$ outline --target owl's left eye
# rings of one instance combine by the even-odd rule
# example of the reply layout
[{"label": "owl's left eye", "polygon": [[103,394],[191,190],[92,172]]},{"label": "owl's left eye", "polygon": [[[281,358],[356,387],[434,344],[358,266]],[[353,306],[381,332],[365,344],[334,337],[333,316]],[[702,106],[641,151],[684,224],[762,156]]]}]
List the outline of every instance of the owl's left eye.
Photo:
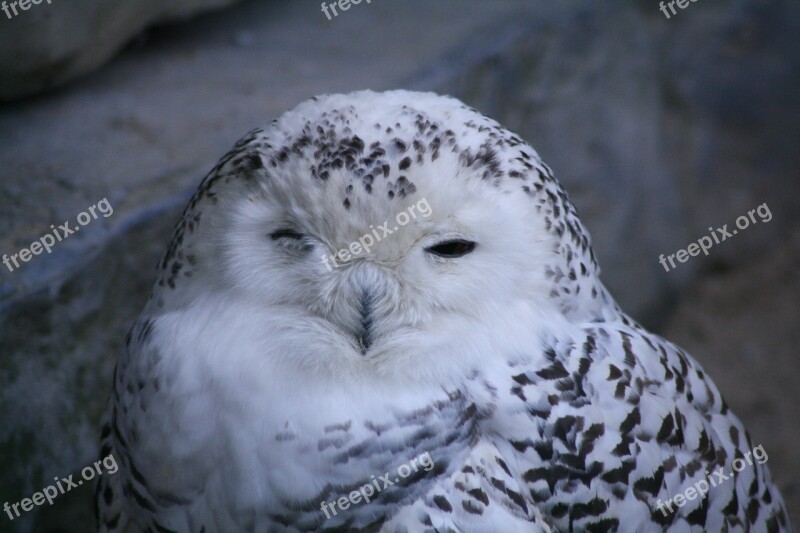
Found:
[{"label": "owl's left eye", "polygon": [[476,246],[475,242],[462,239],[453,239],[429,247],[425,249],[427,252],[443,258],[456,258],[461,257],[473,251]]},{"label": "owl's left eye", "polygon": [[270,235],[272,240],[287,239],[301,240],[303,237],[303,235],[293,230],[289,229],[281,229],[277,230]]}]

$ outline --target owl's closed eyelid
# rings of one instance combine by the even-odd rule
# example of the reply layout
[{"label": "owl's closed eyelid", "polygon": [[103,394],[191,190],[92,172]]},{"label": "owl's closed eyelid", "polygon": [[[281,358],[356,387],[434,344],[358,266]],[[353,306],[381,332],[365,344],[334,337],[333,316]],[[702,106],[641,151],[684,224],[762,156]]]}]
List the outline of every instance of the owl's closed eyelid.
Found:
[{"label": "owl's closed eyelid", "polygon": [[275,231],[270,234],[271,240],[277,240],[282,238],[299,239],[303,239],[304,235],[292,229],[286,228],[284,229],[280,229]]}]

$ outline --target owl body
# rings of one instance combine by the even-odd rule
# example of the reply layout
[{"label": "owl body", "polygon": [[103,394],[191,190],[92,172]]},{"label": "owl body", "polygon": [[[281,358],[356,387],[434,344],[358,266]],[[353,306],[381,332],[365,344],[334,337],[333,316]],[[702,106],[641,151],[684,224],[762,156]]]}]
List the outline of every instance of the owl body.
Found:
[{"label": "owl body", "polygon": [[121,467],[117,475],[101,478],[97,498],[101,531],[469,531],[789,529],[781,499],[764,465],[756,461],[703,496],[662,511],[670,499],[752,449],[754,445],[697,363],[674,345],[642,329],[619,309],[601,282],[588,237],[565,193],[536,153],[518,137],[454,99],[425,93],[363,92],[314,98],[241,140],[207,176],[185,210],[160,266],[159,280],[118,361],[102,436],[103,454],[114,453]]}]

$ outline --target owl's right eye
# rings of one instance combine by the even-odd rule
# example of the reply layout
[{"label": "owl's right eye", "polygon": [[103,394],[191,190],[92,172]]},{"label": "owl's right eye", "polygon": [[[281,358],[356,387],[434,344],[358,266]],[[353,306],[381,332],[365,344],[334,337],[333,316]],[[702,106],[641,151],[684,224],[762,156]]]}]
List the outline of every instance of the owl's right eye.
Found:
[{"label": "owl's right eye", "polygon": [[270,234],[271,239],[277,244],[282,247],[291,250],[307,252],[313,250],[313,243],[307,236],[289,228],[284,228],[275,231]]}]

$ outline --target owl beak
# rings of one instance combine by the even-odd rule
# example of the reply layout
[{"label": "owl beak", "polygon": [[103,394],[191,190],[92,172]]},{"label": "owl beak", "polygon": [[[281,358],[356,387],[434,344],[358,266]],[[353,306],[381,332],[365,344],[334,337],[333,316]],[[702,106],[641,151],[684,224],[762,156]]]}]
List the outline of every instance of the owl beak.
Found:
[{"label": "owl beak", "polygon": [[338,280],[336,308],[329,310],[335,314],[331,318],[351,340],[353,349],[362,356],[366,357],[375,353],[375,346],[382,342],[388,318],[395,308],[390,296],[397,293],[391,274],[381,267],[366,261],[354,261],[341,270],[341,276]]},{"label": "owl beak", "polygon": [[373,301],[372,292],[368,289],[363,289],[359,296],[358,308],[360,317],[360,327],[356,334],[356,339],[362,355],[366,355],[372,343],[372,334],[373,322],[372,315]]},{"label": "owl beak", "polygon": [[356,338],[361,351],[361,355],[366,355],[371,345],[369,338],[359,334]]}]

